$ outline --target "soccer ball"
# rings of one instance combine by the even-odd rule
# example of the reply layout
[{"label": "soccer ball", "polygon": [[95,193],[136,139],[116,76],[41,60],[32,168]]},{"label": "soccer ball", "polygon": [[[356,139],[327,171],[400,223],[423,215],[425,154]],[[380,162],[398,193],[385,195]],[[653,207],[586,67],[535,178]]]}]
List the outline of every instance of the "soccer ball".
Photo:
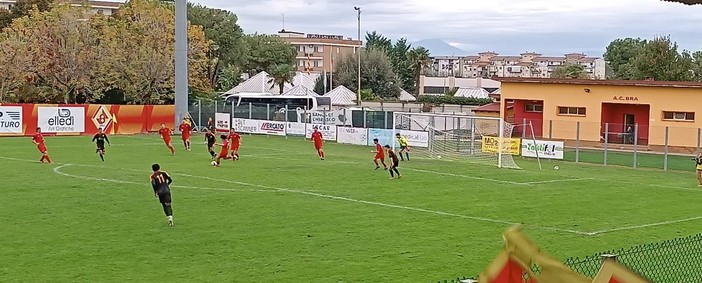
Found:
[{"label": "soccer ball", "polygon": [[552,168],[555,170],[559,170],[560,169],[559,166],[557,166],[557,165]]},{"label": "soccer ball", "polygon": [[211,165],[216,167],[217,166],[217,162],[215,161],[213,161],[212,160]]},{"label": "soccer ball", "polygon": [[437,159],[441,159],[442,158],[439,154],[437,157]]}]

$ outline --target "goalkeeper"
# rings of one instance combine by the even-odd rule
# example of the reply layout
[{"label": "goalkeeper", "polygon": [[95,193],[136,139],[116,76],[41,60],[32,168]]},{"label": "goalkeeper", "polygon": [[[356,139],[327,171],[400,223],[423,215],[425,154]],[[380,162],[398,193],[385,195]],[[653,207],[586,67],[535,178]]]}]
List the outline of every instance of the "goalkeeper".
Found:
[{"label": "goalkeeper", "polygon": [[410,149],[407,138],[403,136],[399,133],[396,133],[396,138],[400,146],[399,156],[403,162],[405,160],[402,153],[404,153],[408,161],[410,160],[410,156],[409,153]]},{"label": "goalkeeper", "polygon": [[695,157],[691,159],[696,162],[696,172],[698,180],[698,186],[701,187],[702,187],[702,152],[701,152]]}]

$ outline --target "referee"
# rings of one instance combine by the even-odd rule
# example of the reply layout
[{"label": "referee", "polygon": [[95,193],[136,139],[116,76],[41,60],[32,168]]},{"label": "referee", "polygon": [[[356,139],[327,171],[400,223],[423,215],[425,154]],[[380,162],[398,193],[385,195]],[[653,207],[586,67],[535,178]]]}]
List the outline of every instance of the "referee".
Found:
[{"label": "referee", "polygon": [[409,149],[408,139],[400,134],[401,133],[396,133],[396,139],[397,139],[400,146],[399,156],[402,161],[404,161],[403,153],[404,153],[408,162],[410,159],[410,154],[409,156],[410,147]]},{"label": "referee", "polygon": [[701,187],[702,187],[702,152],[699,152],[697,156],[691,159],[696,162],[696,171],[698,182],[698,186]]}]

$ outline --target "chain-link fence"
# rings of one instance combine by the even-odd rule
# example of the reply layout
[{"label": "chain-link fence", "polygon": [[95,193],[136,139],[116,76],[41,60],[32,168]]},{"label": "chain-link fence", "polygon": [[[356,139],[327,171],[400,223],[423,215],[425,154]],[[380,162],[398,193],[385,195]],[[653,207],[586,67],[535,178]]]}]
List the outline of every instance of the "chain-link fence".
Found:
[{"label": "chain-link fence", "polygon": [[630,248],[603,252],[581,258],[571,258],[565,261],[565,264],[575,271],[589,277],[594,277],[599,270],[603,257],[614,257],[618,262],[653,282],[697,283],[702,281],[702,233],[687,237],[674,239],[661,242],[636,246]]}]

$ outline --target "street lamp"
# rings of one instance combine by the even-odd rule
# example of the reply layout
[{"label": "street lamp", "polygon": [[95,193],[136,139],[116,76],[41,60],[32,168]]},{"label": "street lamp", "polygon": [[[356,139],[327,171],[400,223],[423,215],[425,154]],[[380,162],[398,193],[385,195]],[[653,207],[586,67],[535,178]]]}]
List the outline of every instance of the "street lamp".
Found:
[{"label": "street lamp", "polygon": [[[361,105],[361,55],[360,51],[361,46],[359,45],[357,52],[357,64],[358,72],[357,99],[357,103],[360,107]],[[358,27],[358,41],[361,42],[360,44],[362,45],[361,36],[361,8],[356,6],[353,8],[357,11]]]}]

